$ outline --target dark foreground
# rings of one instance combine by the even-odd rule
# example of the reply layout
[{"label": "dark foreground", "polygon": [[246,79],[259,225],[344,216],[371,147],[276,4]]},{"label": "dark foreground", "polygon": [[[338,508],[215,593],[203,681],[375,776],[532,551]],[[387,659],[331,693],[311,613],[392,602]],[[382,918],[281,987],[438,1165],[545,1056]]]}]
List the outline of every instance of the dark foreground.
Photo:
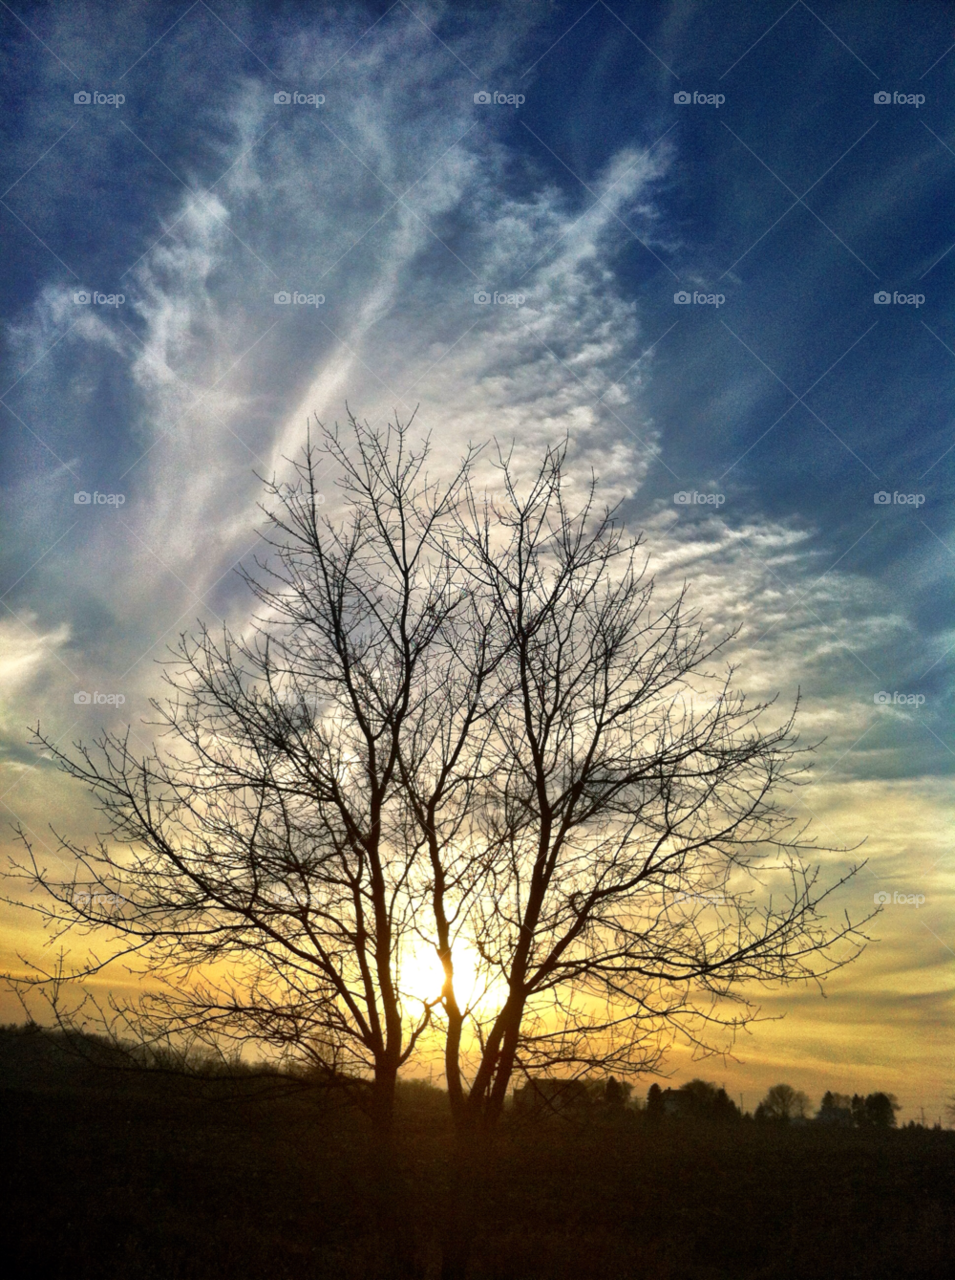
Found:
[{"label": "dark foreground", "polygon": [[[47,1278],[290,1280],[382,1278],[400,1274],[387,1222],[391,1208],[375,1196],[378,1153],[362,1119],[316,1091],[283,1098],[238,1097],[234,1082],[184,1083],[165,1078],[117,1080],[88,1072],[65,1083],[43,1071],[5,1070],[0,1062],[2,1116],[6,1275]],[[629,1113],[576,1127],[564,1122],[507,1129],[490,1164],[469,1275],[475,1280],[827,1280],[948,1277],[955,1253],[955,1132],[834,1132],[743,1123],[709,1131],[670,1121],[653,1129]],[[447,1189],[448,1134],[440,1094],[412,1087],[403,1096],[397,1155],[407,1201],[400,1213],[403,1254],[422,1278],[438,1274],[438,1226]],[[263,1085],[246,1081],[238,1092],[258,1091]]]}]

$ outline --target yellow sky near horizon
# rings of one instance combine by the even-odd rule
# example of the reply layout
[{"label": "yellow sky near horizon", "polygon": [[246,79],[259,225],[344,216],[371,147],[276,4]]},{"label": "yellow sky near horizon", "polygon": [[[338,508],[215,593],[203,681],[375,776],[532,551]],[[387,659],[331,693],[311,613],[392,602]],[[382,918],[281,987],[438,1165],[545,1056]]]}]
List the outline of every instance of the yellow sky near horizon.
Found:
[{"label": "yellow sky near horizon", "polygon": [[[885,1090],[896,1094],[902,1104],[901,1122],[920,1118],[949,1124],[944,1105],[955,1093],[955,1038],[953,1034],[953,954],[951,931],[953,885],[945,849],[953,801],[942,779],[924,779],[917,786],[906,779],[883,783],[848,781],[827,784],[811,797],[819,839],[853,843],[867,827],[872,861],[840,895],[837,908],[848,907],[856,918],[873,908],[876,892],[926,898],[919,906],[905,900],[888,902],[867,928],[872,940],[861,958],[828,979],[822,996],[813,985],[752,991],[765,1017],[738,1037],[733,1052],[736,1061],[713,1057],[698,1060],[677,1041],[663,1070],[674,1085],[698,1076],[721,1084],[750,1111],[768,1087],[783,1080],[805,1091],[816,1106],[826,1088],[845,1093]],[[0,910],[0,970],[19,970],[17,951],[49,965],[53,958],[34,919],[6,904]],[[93,985],[101,995],[113,990],[131,994],[137,987],[121,971],[102,976]],[[435,1049],[405,1072],[441,1082],[440,1053]],[[9,991],[0,990],[0,1021],[22,1021],[22,1010]],[[638,1077],[635,1089],[644,1094],[652,1077]],[[75,950],[82,954],[83,940],[76,939]],[[836,871],[829,855],[827,875]]]}]

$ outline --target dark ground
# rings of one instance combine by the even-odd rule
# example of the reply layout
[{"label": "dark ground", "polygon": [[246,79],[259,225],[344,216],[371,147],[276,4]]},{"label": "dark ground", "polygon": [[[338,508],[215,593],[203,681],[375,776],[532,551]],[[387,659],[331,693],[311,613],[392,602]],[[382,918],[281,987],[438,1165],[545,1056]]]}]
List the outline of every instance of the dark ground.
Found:
[{"label": "dark ground", "polygon": [[[259,1101],[238,1095],[263,1088],[261,1080],[185,1082],[159,1076],[122,1076],[51,1061],[49,1049],[0,1030],[0,1106],[6,1275],[51,1280],[193,1280],[318,1280],[377,1280],[395,1274],[373,1194],[376,1150],[362,1118],[317,1091]],[[503,1133],[479,1213],[479,1234],[470,1273],[474,1280],[818,1280],[948,1278],[955,1258],[955,1133],[948,1131],[828,1131],[747,1123],[707,1129],[670,1121],[653,1128],[628,1111],[616,1119],[510,1127]],[[398,1143],[408,1207],[401,1215],[403,1238],[423,1277],[437,1274],[437,1227],[447,1186],[448,1136],[442,1095],[423,1086],[403,1093]]]}]

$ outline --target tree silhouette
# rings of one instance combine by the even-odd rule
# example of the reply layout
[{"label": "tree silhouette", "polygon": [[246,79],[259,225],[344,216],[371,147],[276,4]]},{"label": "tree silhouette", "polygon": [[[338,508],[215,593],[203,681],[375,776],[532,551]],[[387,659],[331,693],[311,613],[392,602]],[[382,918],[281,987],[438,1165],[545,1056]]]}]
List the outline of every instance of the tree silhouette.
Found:
[{"label": "tree silhouette", "polygon": [[896,1126],[896,1112],[901,1109],[894,1094],[882,1092],[876,1092],[866,1096],[857,1112],[857,1123],[863,1127],[891,1128]]},{"label": "tree silhouette", "polygon": [[740,1118],[739,1110],[727,1094],[724,1088],[700,1079],[694,1079],[680,1087],[678,1093],[686,1099],[685,1105],[686,1113],[694,1119],[715,1122],[735,1121]]},{"label": "tree silhouette", "polygon": [[[636,538],[627,538],[614,512],[597,508],[594,480],[571,508],[566,446],[549,449],[526,485],[511,457],[497,453],[493,495],[475,489],[476,449],[444,485],[431,480],[406,424],[375,431],[350,417],[347,443],[337,427],[308,442],[291,485],[268,483],[271,556],[245,577],[262,611],[244,635],[183,637],[168,675],[172,696],[155,707],[167,740],[141,759],[128,738],[109,733],[71,756],[38,730],[38,743],[96,795],[110,827],[93,851],[61,838],[76,872],[59,881],[30,854],[22,871],[47,897],[34,904],[53,930],[106,931],[118,944],[74,973],[96,975],[112,959],[134,960],[160,987],[119,1012],[156,1035],[185,1033],[266,1046],[360,1088],[380,1132],[390,1129],[397,1073],[438,1037],[455,1128],[463,1136],[495,1128],[514,1077],[549,1070],[630,1073],[654,1068],[675,1034],[708,1049],[756,1016],[742,986],[819,978],[859,951],[863,936],[852,922],[825,923],[826,890],[804,858],[813,849],[778,800],[804,768],[790,715],[774,728],[763,727],[772,703],[750,703],[707,666],[732,636],[708,645],[682,593],[659,605]],[[346,506],[337,522],[321,512],[320,466],[335,464]],[[436,957],[444,977],[440,992],[415,989],[422,954]],[[119,910],[102,903],[104,891],[123,895]],[[466,966],[476,974],[472,991],[460,979]]]},{"label": "tree silhouette", "polygon": [[853,1124],[852,1105],[852,1099],[847,1095],[827,1091],[824,1095],[816,1118],[820,1123],[845,1127]]},{"label": "tree silhouette", "polygon": [[755,1115],[756,1120],[788,1122],[794,1119],[803,1119],[807,1116],[810,1104],[807,1095],[787,1084],[782,1083],[771,1087],[758,1106]]},{"label": "tree silhouette", "polygon": [[622,1109],[627,1103],[629,1091],[629,1086],[618,1081],[611,1075],[606,1082],[604,1090],[604,1100],[607,1106],[613,1109]]}]

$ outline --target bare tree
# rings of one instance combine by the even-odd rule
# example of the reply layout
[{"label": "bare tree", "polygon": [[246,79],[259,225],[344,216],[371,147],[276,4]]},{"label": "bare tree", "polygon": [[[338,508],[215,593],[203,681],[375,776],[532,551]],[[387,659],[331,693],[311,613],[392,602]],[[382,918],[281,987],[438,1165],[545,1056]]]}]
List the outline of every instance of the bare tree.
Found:
[{"label": "bare tree", "polygon": [[758,1106],[755,1115],[756,1119],[785,1122],[795,1119],[804,1119],[808,1116],[810,1101],[806,1094],[785,1083],[780,1083],[770,1088]]},{"label": "bare tree", "polygon": [[[567,446],[549,450],[524,492],[511,458],[498,454],[496,498],[476,493],[473,449],[447,484],[431,482],[404,424],[376,432],[352,419],[348,446],[336,427],[306,449],[293,486],[269,484],[272,558],[246,579],[263,609],[245,639],[184,638],[168,676],[174,695],[157,710],[168,743],[142,760],[115,734],[70,757],[38,732],[38,739],[71,775],[95,791],[110,827],[93,852],[62,839],[77,872],[59,882],[30,854],[21,870],[47,897],[36,903],[52,929],[109,930],[119,948],[77,972],[93,973],[110,959],[138,957],[146,974],[164,984],[135,1010],[142,1025],[266,1045],[346,1081],[365,1081],[375,1124],[388,1131],[397,1073],[437,1041],[442,1047],[450,1104],[461,1141],[498,1124],[514,1074],[652,1071],[675,1033],[711,1050],[757,1012],[740,991],[744,984],[818,979],[861,947],[862,934],[847,920],[829,927],[821,911],[828,893],[804,859],[809,846],[776,799],[803,767],[789,715],[779,727],[761,727],[771,703],[749,704],[707,666],[727,641],[708,646],[682,595],[658,607],[642,554],[611,511],[597,509],[595,481],[575,511],[566,505]],[[321,515],[321,457],[337,465],[348,507],[340,523]],[[429,953],[440,963],[444,983],[432,993],[413,977]],[[123,894],[119,908],[101,903],[106,892]]]}]

